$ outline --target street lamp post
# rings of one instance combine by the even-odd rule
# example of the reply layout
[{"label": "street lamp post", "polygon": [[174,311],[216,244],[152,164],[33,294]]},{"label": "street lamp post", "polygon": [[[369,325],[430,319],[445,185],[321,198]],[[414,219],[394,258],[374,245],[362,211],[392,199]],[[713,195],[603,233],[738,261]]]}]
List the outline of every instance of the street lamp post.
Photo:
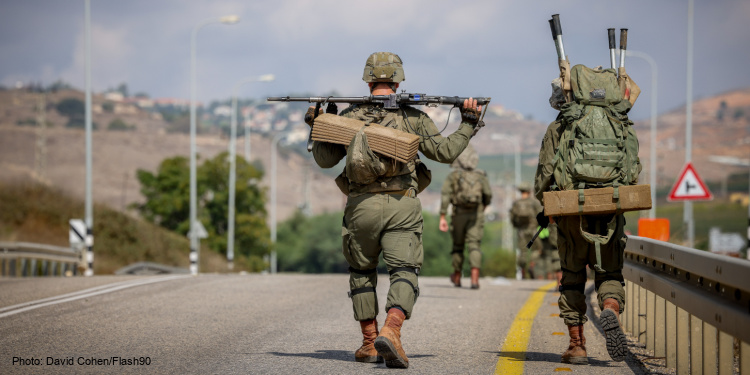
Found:
[{"label": "street lamp post", "polygon": [[269,82],[275,79],[274,75],[270,74],[266,74],[258,77],[249,77],[241,80],[234,86],[232,96],[231,133],[229,150],[230,154],[229,196],[228,209],[228,223],[227,246],[227,253],[228,269],[233,270],[234,249],[235,215],[236,162],[236,146],[237,120],[237,97],[239,89],[242,85],[253,82]]},{"label": "street lamp post", "polygon": [[85,220],[87,233],[85,240],[87,269],[86,267],[85,276],[93,276],[93,210],[92,187],[92,107],[91,84],[91,23],[90,0],[85,0],[85,7],[85,149],[86,147],[85,164],[86,169],[85,178]]},{"label": "street lamp post", "polygon": [[[517,190],[521,183],[520,152],[520,138],[500,133],[494,133],[490,136],[492,140],[502,140],[510,142],[514,148],[514,162],[515,168],[514,181],[515,187],[511,190],[506,187],[506,197],[505,201],[506,205],[506,210],[510,208],[512,204],[511,196],[512,192]],[[513,242],[511,238],[512,233],[509,215],[506,214],[506,219],[504,225],[504,237],[508,239],[507,242],[512,244]],[[520,268],[517,264],[516,269],[516,279],[519,280],[522,278],[522,273]],[[518,244],[515,250],[517,260],[521,256],[519,247],[523,244]]]},{"label": "street lamp post", "polygon": [[193,28],[191,36],[191,58],[190,81],[191,96],[190,105],[190,213],[189,217],[190,223],[190,229],[188,235],[190,239],[190,268],[191,274],[196,275],[198,272],[198,257],[199,241],[196,224],[197,220],[197,191],[196,168],[196,146],[195,142],[196,134],[196,95],[197,90],[196,85],[196,39],[198,31],[203,27],[212,23],[221,23],[230,25],[239,22],[239,17],[235,15],[225,16],[226,17],[208,19],[200,23]]},{"label": "street lamp post", "polygon": [[[275,135],[272,140],[271,147],[271,215],[270,222],[271,226],[270,231],[272,246],[275,246],[277,238],[277,183],[276,179],[277,175],[277,145],[280,140],[289,135],[289,132],[282,132]],[[274,247],[271,253],[270,266],[271,274],[275,274],[277,271],[277,266],[276,251]]]},{"label": "street lamp post", "polygon": [[657,78],[658,72],[657,65],[654,59],[646,53],[632,50],[627,50],[626,55],[640,58],[645,60],[649,65],[651,69],[651,114],[650,149],[650,161],[649,182],[651,185],[651,195],[652,207],[649,213],[649,218],[654,219],[656,215],[656,193],[657,187],[656,174],[657,168],[656,145],[657,119]]}]

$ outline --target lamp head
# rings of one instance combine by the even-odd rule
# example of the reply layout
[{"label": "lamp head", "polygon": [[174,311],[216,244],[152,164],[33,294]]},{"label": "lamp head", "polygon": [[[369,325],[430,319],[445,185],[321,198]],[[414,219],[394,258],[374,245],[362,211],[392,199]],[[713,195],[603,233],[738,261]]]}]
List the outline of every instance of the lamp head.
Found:
[{"label": "lamp head", "polygon": [[233,24],[238,23],[240,20],[239,16],[235,15],[227,15],[229,16],[224,16],[220,18],[220,22],[224,24],[230,25]]}]

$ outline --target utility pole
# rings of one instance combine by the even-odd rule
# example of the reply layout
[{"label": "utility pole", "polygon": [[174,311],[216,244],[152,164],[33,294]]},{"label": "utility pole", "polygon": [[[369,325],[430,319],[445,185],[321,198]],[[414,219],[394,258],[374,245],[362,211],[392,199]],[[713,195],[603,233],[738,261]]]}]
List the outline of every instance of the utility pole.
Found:
[{"label": "utility pole", "polygon": [[38,99],[37,131],[37,137],[35,159],[35,173],[38,180],[43,181],[44,179],[44,173],[46,165],[46,92],[43,90]]},{"label": "utility pole", "polygon": [[[692,121],[693,79],[693,48],[694,10],[694,0],[688,0],[688,19],[687,42],[687,50],[686,111],[685,164],[690,163],[692,158]],[[684,203],[684,214],[683,219],[687,226],[686,235],[686,246],[692,248],[694,245],[694,231],[693,208],[692,201],[686,200]]]}]

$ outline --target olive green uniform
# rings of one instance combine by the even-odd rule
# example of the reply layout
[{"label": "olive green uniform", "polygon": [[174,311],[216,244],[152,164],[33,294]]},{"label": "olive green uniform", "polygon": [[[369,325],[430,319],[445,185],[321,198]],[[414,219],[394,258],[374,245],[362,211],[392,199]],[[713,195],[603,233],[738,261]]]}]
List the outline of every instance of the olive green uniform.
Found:
[{"label": "olive green uniform", "polygon": [[[404,311],[406,318],[410,318],[418,293],[417,275],[423,263],[422,235],[423,223],[421,202],[416,196],[419,178],[426,175],[418,172],[424,167],[418,160],[403,164],[394,160],[389,163],[391,170],[371,184],[361,185],[353,182],[343,175],[336,179],[341,190],[348,192],[342,227],[343,253],[350,267],[350,290],[355,320],[362,321],[377,317],[378,305],[376,292],[378,255],[382,252],[390,275],[390,284],[385,311],[397,306]],[[432,120],[422,111],[406,106],[397,110],[387,110],[377,105],[364,104],[351,106],[342,111],[341,116],[391,127],[420,136],[419,151],[428,158],[443,163],[450,163],[461,153],[468,144],[473,131],[472,125],[463,121],[456,132],[447,137],[441,136]],[[317,164],[324,168],[331,168],[346,156],[346,148],[342,145],[315,141],[312,151]]]},{"label": "olive green uniform", "polygon": [[483,171],[475,170],[454,169],[445,180],[441,192],[441,202],[440,215],[445,215],[455,193],[454,190],[458,185],[456,181],[460,178],[462,173],[471,173],[478,174],[482,187],[482,196],[481,203],[473,206],[465,206],[453,205],[451,220],[452,252],[452,265],[455,272],[461,272],[464,261],[464,247],[468,248],[469,256],[469,263],[471,268],[481,268],[482,255],[481,250],[481,240],[483,236],[484,222],[484,208],[491,203],[492,193],[488,179]]},{"label": "olive green uniform", "polygon": [[[601,245],[601,272],[595,272],[595,285],[598,295],[599,307],[603,309],[603,301],[608,298],[613,298],[618,301],[621,314],[625,305],[624,279],[622,273],[624,253],[627,238],[624,232],[625,219],[622,214],[612,215],[589,215],[556,217],[555,221],[558,225],[558,249],[562,274],[559,303],[560,315],[568,326],[583,324],[587,321],[584,291],[587,278],[586,265],[593,269],[597,263],[595,245],[587,241],[581,233],[581,229],[597,234],[605,231],[610,223],[615,229],[610,241],[605,245]],[[538,166],[535,178],[535,195],[543,203],[543,192],[548,191],[554,183],[553,172],[553,162],[563,128],[559,119],[549,125],[541,146]]]},{"label": "olive green uniform", "polygon": [[517,234],[517,245],[519,257],[517,261],[518,266],[523,270],[524,278],[530,279],[535,277],[533,266],[537,266],[541,256],[542,246],[541,241],[534,241],[530,249],[526,249],[526,244],[532,239],[536,232],[538,227],[536,220],[536,214],[542,210],[541,203],[531,196],[519,199],[514,202],[510,211],[512,225],[516,228]]}]

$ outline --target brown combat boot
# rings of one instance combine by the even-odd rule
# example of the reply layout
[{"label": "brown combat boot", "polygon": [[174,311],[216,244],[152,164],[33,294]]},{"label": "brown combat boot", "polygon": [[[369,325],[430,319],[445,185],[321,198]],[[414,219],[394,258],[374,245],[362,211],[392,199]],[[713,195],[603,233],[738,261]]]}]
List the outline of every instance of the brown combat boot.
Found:
[{"label": "brown combat boot", "polygon": [[461,287],[461,272],[459,271],[457,271],[452,274],[451,273],[450,279],[453,284],[457,287]]},{"label": "brown combat boot", "polygon": [[355,361],[369,363],[383,363],[383,358],[377,354],[374,344],[374,342],[378,335],[377,324],[376,318],[370,320],[360,321],[361,330],[363,335],[363,341],[362,345],[355,353]]},{"label": "brown combat boot", "polygon": [[585,338],[583,332],[583,324],[568,326],[570,340],[569,347],[562,355],[562,363],[581,364],[588,364],[588,360],[585,345]]},{"label": "brown combat boot", "polygon": [[479,283],[480,269],[478,268],[471,268],[471,289],[479,289]]},{"label": "brown combat boot", "polygon": [[607,350],[611,358],[615,361],[622,361],[625,359],[627,351],[626,342],[626,338],[620,326],[619,317],[620,306],[617,300],[613,298],[608,298],[603,301],[603,309],[600,315],[601,324],[605,334]]},{"label": "brown combat boot", "polygon": [[400,330],[405,318],[404,314],[400,309],[394,308],[390,308],[384,325],[375,341],[374,345],[377,351],[384,359],[387,367],[404,368],[408,368],[409,362],[401,345],[400,336]]}]

